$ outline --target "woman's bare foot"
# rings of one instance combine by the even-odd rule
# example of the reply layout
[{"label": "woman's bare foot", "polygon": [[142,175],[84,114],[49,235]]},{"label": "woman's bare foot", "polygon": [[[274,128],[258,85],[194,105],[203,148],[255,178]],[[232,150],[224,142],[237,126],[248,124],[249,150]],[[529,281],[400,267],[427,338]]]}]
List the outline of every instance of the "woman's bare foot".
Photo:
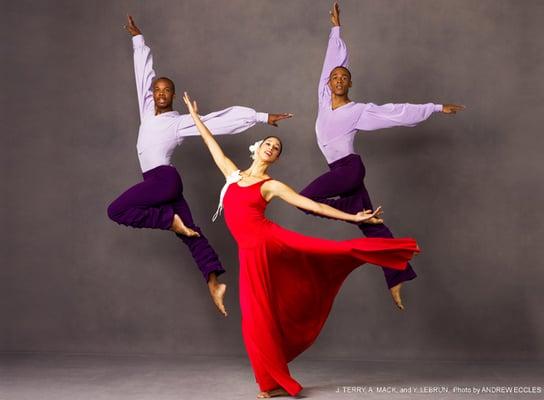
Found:
[{"label": "woman's bare foot", "polygon": [[274,390],[260,392],[257,394],[257,398],[267,398],[283,396],[289,396],[289,393],[282,388],[278,388],[276,389],[272,389]]},{"label": "woman's bare foot", "polygon": [[400,310],[404,310],[405,309],[402,303],[401,294],[400,296],[400,291],[402,284],[403,283],[400,283],[390,288],[390,291],[394,301],[397,306]]},{"label": "woman's bare foot", "polygon": [[174,214],[174,216],[172,224],[170,228],[170,230],[171,230],[178,234],[190,237],[199,237],[200,235],[199,233],[187,227],[183,222],[180,217],[176,214]]},{"label": "woman's bare foot", "polygon": [[209,275],[208,286],[211,296],[214,303],[218,309],[226,318],[227,314],[223,301],[226,291],[226,284],[219,282],[215,273],[212,273]]}]

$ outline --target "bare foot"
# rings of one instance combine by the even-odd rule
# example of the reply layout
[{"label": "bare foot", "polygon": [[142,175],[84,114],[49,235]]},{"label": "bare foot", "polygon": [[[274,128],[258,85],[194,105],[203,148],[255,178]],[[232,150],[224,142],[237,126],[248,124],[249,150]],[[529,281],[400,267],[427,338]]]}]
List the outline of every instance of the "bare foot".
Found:
[{"label": "bare foot", "polygon": [[402,303],[401,294],[400,296],[400,291],[402,284],[403,283],[399,283],[391,288],[390,289],[391,294],[395,303],[400,310],[404,310],[405,309]]},{"label": "bare foot", "polygon": [[191,229],[186,226],[181,219],[177,214],[174,214],[174,216],[172,224],[170,228],[170,230],[171,230],[178,234],[190,237],[199,237],[200,235],[198,232]]},{"label": "bare foot", "polygon": [[257,398],[267,398],[283,396],[289,396],[289,393],[282,388],[278,388],[276,389],[272,389],[274,390],[260,392],[257,394]]},{"label": "bare foot", "polygon": [[362,225],[374,225],[383,224],[384,222],[384,220],[382,218],[374,216],[375,217],[372,217],[363,221],[364,222],[357,222],[357,224]]},{"label": "bare foot", "polygon": [[215,274],[211,274],[208,283],[208,287],[210,292],[210,296],[211,296],[214,303],[218,309],[226,318],[227,314],[223,301],[226,291],[227,286],[223,283],[219,283]]},{"label": "bare foot", "polygon": [[365,223],[370,224],[383,224],[384,220],[378,217],[373,217],[365,221]]}]

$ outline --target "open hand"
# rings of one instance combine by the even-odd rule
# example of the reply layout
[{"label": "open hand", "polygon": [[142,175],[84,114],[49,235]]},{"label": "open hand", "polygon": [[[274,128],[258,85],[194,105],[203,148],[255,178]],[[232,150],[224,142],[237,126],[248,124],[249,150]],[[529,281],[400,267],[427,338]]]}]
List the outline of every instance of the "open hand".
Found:
[{"label": "open hand", "polygon": [[358,212],[355,216],[355,223],[378,224],[382,224],[384,220],[379,217],[384,213],[380,205],[374,211],[370,210],[365,210]]},{"label": "open hand", "polygon": [[443,104],[443,107],[442,112],[448,114],[455,114],[459,111],[461,111],[465,109],[466,108],[464,105],[450,104]]},{"label": "open hand", "polygon": [[194,115],[198,115],[198,107],[196,101],[193,101],[191,102],[190,98],[187,92],[184,92],[183,100],[187,107],[189,112],[192,116]]},{"label": "open hand", "polygon": [[268,124],[278,127],[278,126],[277,122],[282,121],[280,120],[287,119],[293,117],[294,114],[290,113],[283,113],[279,114],[268,114]]},{"label": "open hand", "polygon": [[127,15],[127,24],[123,26],[127,31],[129,33],[133,36],[141,35],[141,33],[140,29],[136,26],[132,17],[133,16]]},{"label": "open hand", "polygon": [[339,16],[340,12],[338,2],[336,1],[333,6],[333,9],[329,12],[330,16],[331,24],[332,22],[333,26],[340,26],[340,20]]}]

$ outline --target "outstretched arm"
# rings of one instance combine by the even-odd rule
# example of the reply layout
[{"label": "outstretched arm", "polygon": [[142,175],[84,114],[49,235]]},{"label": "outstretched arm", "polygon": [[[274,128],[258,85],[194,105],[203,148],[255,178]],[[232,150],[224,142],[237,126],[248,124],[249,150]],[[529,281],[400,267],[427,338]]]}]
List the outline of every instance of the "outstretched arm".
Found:
[{"label": "outstretched arm", "polygon": [[293,189],[281,182],[273,180],[263,184],[263,195],[266,201],[270,201],[272,198],[277,197],[294,206],[326,217],[358,223],[374,223],[376,224],[384,222],[379,217],[382,213],[381,206],[374,210],[363,210],[355,214],[349,214],[322,203],[319,203],[297,193]]},{"label": "outstretched arm", "polygon": [[[258,112],[251,108],[240,106],[234,106],[223,110],[210,113],[201,117],[202,122],[204,122],[213,135],[235,134],[240,133],[252,127],[258,123],[267,123],[276,126],[279,121],[288,118],[292,117],[293,114],[284,113],[282,114],[270,114]],[[178,137],[198,136],[200,133],[191,117],[184,115],[181,116],[177,131]]]},{"label": "outstretched arm", "polygon": [[184,92],[183,99],[193,120],[212,156],[216,164],[223,174],[226,177],[238,169],[234,163],[230,159],[226,157],[221,148],[209,130],[200,118],[196,101],[191,101],[187,92]]},{"label": "outstretched arm", "polygon": [[336,1],[330,13],[331,22],[333,26],[329,38],[328,45],[320,78],[318,88],[318,94],[319,102],[328,101],[330,102],[331,94],[328,84],[330,73],[336,67],[341,66],[348,67],[349,56],[346,44],[344,42],[340,36],[340,20],[339,16],[340,12],[339,7]]},{"label": "outstretched arm", "polygon": [[140,30],[135,24],[133,18],[129,15],[127,18],[127,23],[124,27],[132,36],[134,55],[134,66],[139,108],[141,121],[147,115],[154,115],[154,105],[151,87],[156,74],[153,68],[153,61],[150,48],[145,43],[144,38]]},{"label": "outstretched arm", "polygon": [[443,104],[445,105],[431,103],[423,104],[413,104],[407,103],[395,104],[391,103],[382,105],[378,105],[371,103],[366,103],[356,124],[357,129],[369,131],[397,126],[401,126],[412,127],[429,118],[433,113],[438,112],[453,114],[464,109],[464,106],[452,104]]}]

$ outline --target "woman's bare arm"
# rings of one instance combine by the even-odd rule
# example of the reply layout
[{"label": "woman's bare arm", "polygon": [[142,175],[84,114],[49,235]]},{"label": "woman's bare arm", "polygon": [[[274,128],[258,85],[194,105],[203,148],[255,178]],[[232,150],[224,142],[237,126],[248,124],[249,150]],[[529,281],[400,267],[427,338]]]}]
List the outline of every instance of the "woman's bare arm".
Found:
[{"label": "woman's bare arm", "polygon": [[262,190],[264,191],[263,196],[267,202],[273,198],[277,197],[294,206],[323,216],[351,222],[360,223],[364,222],[369,223],[384,223],[379,217],[382,212],[380,206],[375,210],[362,210],[356,214],[349,214],[322,203],[319,203],[297,193],[293,189],[281,182],[274,180],[263,183]]},{"label": "woman's bare arm", "polygon": [[183,99],[193,120],[194,120],[195,124],[211,154],[216,164],[226,178],[228,176],[234,171],[238,170],[237,166],[224,154],[220,146],[215,139],[213,135],[201,120],[198,114],[198,107],[196,101],[191,101],[187,92],[184,92]]}]

